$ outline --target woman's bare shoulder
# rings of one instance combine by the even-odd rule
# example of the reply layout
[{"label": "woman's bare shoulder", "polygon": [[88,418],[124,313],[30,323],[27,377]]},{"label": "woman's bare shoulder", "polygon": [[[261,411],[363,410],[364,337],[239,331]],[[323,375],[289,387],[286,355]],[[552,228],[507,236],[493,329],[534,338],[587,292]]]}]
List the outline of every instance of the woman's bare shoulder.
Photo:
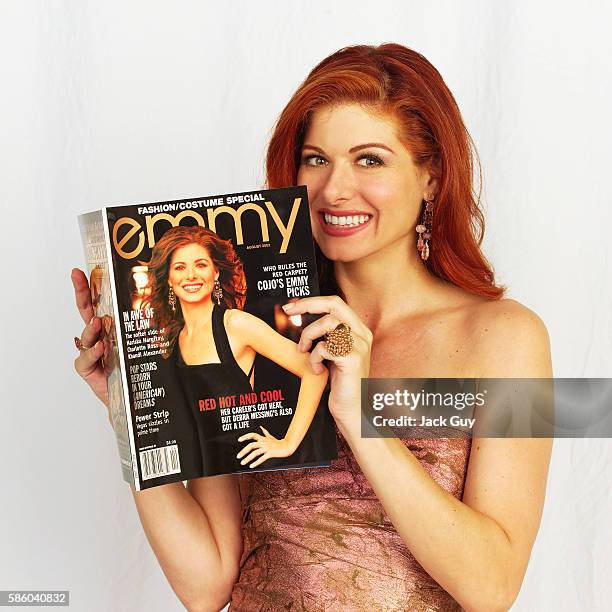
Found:
[{"label": "woman's bare shoulder", "polygon": [[535,335],[546,333],[546,326],[540,317],[533,311],[514,299],[505,298],[497,300],[480,300],[472,304],[470,308],[470,317],[476,327],[482,331],[492,331],[496,334],[516,336],[516,334],[524,334]]},{"label": "woman's bare shoulder", "polygon": [[468,336],[482,376],[501,377],[527,377],[550,376],[550,351],[548,331],[542,319],[533,311],[514,299],[478,301],[471,305],[468,319],[469,331]]},{"label": "woman's bare shoulder", "polygon": [[239,333],[243,332],[258,323],[262,323],[261,319],[252,314],[234,307],[233,309],[228,309],[225,314],[225,324],[227,331],[231,331]]}]

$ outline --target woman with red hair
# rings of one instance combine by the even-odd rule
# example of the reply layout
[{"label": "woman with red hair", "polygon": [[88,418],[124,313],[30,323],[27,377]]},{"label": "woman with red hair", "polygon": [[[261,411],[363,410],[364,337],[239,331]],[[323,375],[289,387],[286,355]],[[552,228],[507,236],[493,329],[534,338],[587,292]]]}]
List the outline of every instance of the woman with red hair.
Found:
[{"label": "woman with red hair", "polygon": [[[535,378],[552,376],[547,331],[536,315],[515,301],[506,299],[480,249],[484,221],[472,189],[473,165],[471,141],[453,97],[436,69],[421,55],[398,44],[341,48],[314,68],[281,113],[267,153],[267,187],[307,184],[324,296],[304,298],[285,306],[288,314],[317,313],[324,315],[303,330],[299,346],[309,357],[314,373],[330,368],[329,409],[336,422],[339,456],[330,468],[199,479],[134,494],[146,533],[175,592],[190,609],[218,609],[231,599],[230,610],[507,610],[518,594],[541,518],[551,446],[550,439],[493,439],[464,436],[413,440],[361,438],[360,426],[360,383],[362,378]],[[83,351],[75,366],[99,393],[103,386],[96,369],[98,348]],[[74,273],[77,303],[85,320],[90,316],[85,279]],[[90,347],[98,335],[95,318],[83,341]],[[171,507],[175,527],[170,535],[163,525]]]}]

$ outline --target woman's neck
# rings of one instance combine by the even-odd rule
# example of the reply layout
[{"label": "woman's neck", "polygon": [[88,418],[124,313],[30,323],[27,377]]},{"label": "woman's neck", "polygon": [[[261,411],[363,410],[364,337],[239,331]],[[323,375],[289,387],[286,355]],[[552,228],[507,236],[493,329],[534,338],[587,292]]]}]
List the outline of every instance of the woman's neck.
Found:
[{"label": "woman's neck", "polygon": [[413,254],[407,247],[406,241],[403,240],[378,252],[356,261],[348,262],[334,262],[334,270],[337,284],[344,294],[347,303],[360,317],[373,333],[404,317],[419,314],[433,307],[435,303],[439,302],[440,292],[445,283],[430,273],[426,268],[415,248]]},{"label": "woman's neck", "polygon": [[184,320],[183,334],[188,338],[197,333],[207,326],[211,319],[214,306],[212,299],[208,299],[205,301],[201,301],[196,303],[182,302],[181,307]]}]

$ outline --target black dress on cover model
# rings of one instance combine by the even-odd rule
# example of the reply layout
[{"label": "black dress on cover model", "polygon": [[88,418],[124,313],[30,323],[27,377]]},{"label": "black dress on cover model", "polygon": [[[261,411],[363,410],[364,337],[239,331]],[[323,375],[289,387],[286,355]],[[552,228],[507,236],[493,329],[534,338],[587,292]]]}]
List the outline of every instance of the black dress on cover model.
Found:
[{"label": "black dress on cover model", "polygon": [[214,303],[212,315],[212,329],[215,346],[220,362],[190,365],[186,364],[181,356],[178,338],[175,344],[172,359],[176,366],[179,380],[182,384],[186,398],[196,424],[202,459],[202,475],[207,476],[232,472],[243,471],[249,467],[241,465],[236,455],[248,442],[239,443],[237,439],[249,429],[234,430],[231,418],[227,419],[230,427],[229,431],[223,431],[221,398],[235,396],[235,402],[238,406],[240,395],[254,393],[249,380],[252,370],[247,375],[238,364],[231,350],[224,323],[225,308]]}]

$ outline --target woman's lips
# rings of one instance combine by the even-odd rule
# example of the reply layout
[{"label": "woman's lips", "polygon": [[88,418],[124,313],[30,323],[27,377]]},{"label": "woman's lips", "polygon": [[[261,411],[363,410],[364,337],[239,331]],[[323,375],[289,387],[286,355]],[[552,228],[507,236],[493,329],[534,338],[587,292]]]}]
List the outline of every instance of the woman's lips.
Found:
[{"label": "woman's lips", "polygon": [[[352,235],[361,231],[368,226],[373,216],[369,216],[369,219],[363,223],[355,227],[350,227],[339,225],[328,224],[325,220],[325,212],[321,211],[317,213],[320,226],[326,234],[331,236],[340,237]],[[333,215],[336,216],[354,216],[352,215]],[[360,213],[354,213],[359,217]]]}]

